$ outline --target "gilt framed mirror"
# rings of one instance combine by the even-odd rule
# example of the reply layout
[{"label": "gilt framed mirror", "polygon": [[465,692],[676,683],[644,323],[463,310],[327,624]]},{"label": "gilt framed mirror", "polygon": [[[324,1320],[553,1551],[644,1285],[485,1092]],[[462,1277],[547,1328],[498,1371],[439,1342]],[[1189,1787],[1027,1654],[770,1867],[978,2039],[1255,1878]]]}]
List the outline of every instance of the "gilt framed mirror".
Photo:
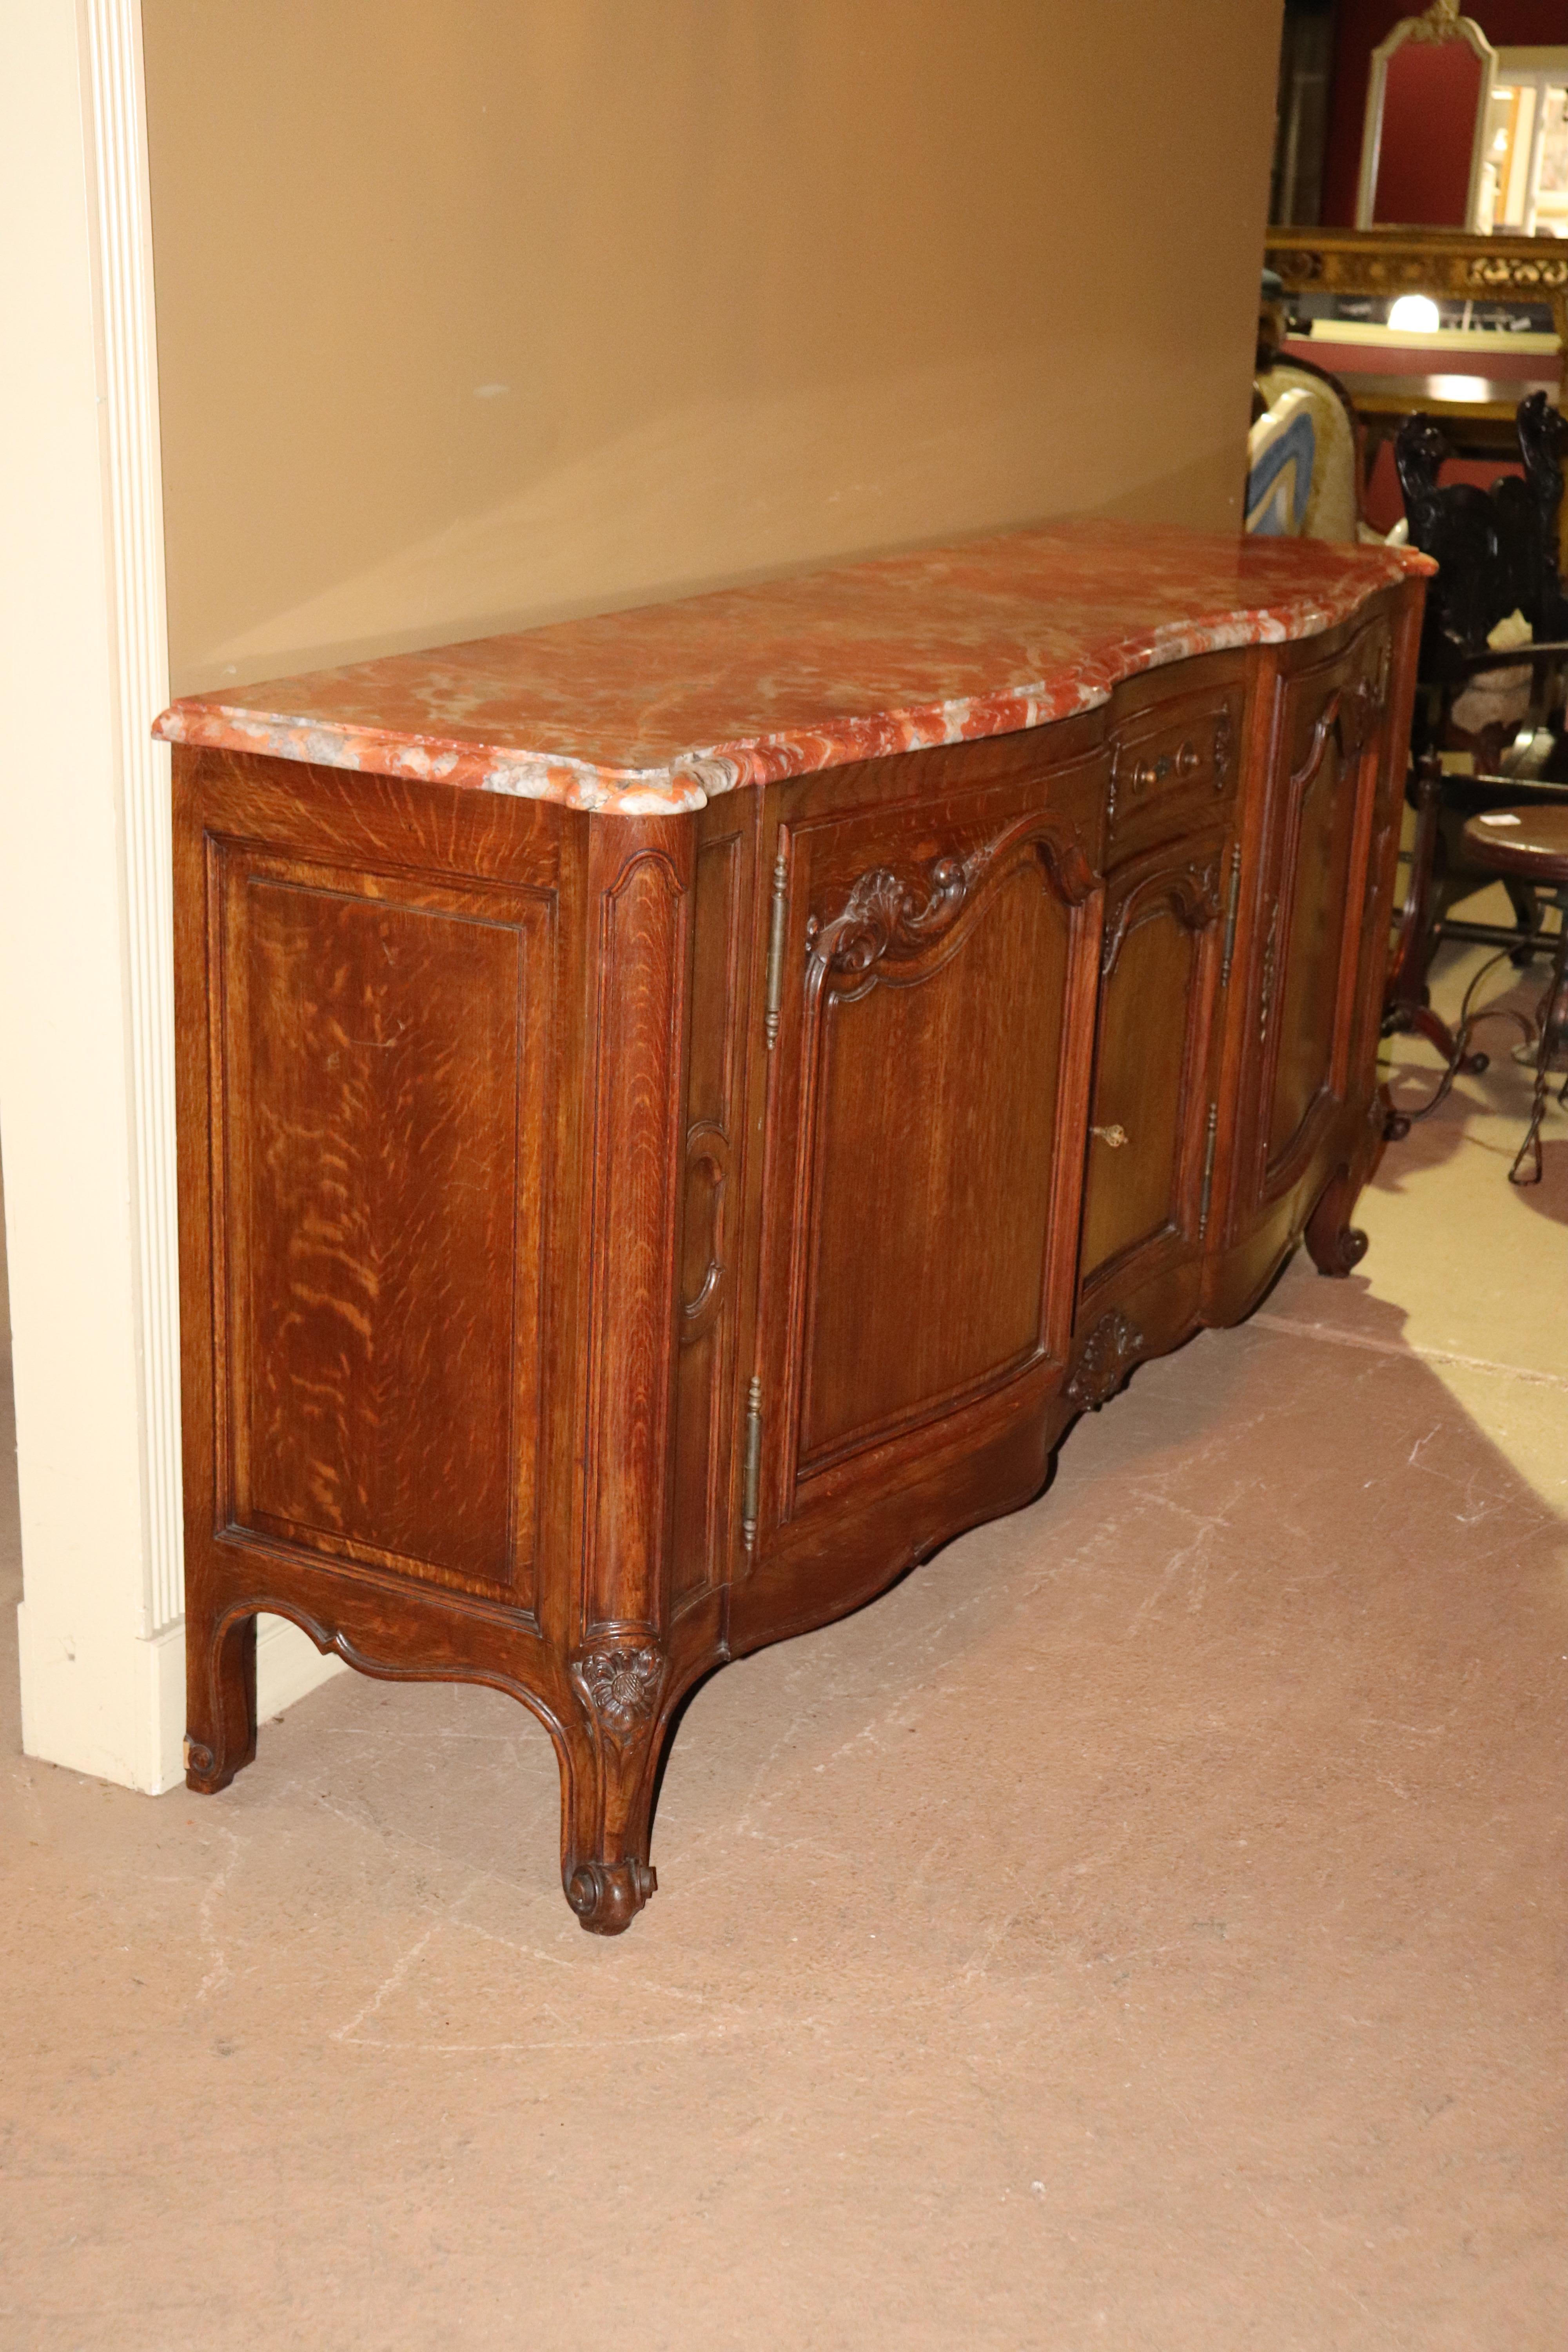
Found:
[{"label": "gilt framed mirror", "polygon": [[1478,218],[1487,152],[1496,53],[1477,23],[1458,13],[1458,0],[1433,0],[1423,14],[1400,19],[1372,57],[1363,135],[1356,226],[1447,227],[1463,231]]}]

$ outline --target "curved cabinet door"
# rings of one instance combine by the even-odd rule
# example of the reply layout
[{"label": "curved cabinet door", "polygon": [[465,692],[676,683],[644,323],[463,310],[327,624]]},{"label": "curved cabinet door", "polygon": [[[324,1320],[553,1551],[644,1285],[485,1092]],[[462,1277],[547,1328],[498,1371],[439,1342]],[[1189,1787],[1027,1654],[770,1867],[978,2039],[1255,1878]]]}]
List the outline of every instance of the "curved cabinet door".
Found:
[{"label": "curved cabinet door", "polygon": [[1274,1202],[1316,1176],[1364,1053],[1365,907],[1377,877],[1374,841],[1390,642],[1385,624],[1363,630],[1333,658],[1299,670],[1281,682],[1272,834],[1275,845],[1265,901],[1256,1004],[1260,1109],[1254,1150],[1256,1198]]},{"label": "curved cabinet door", "polygon": [[1215,1166],[1218,1117],[1215,1014],[1222,932],[1222,878],[1226,869],[1227,829],[1223,824],[1156,849],[1118,869],[1109,885],[1081,1255],[1079,1326],[1090,1327],[1112,1307],[1147,1293],[1148,1311],[1138,1308],[1139,1346],[1172,1344],[1196,1312],[1198,1250],[1205,1233]]},{"label": "curved cabinet door", "polygon": [[779,1026],[770,1062],[762,1277],[748,1521],[752,1575],[785,1583],[771,1604],[787,1622],[812,1622],[853,1602],[835,1563],[870,1588],[979,1512],[965,1501],[991,1436],[1035,1417],[1060,1380],[1068,1353],[1103,896],[1087,854],[1097,841],[1105,764],[1098,755],[1049,776],[921,805],[811,818],[780,828]]}]

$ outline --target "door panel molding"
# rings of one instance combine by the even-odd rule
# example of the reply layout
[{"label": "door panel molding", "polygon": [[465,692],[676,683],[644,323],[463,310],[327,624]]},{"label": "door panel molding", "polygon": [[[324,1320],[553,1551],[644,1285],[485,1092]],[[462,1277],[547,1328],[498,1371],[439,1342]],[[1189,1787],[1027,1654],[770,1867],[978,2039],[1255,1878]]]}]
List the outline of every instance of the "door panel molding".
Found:
[{"label": "door panel molding", "polygon": [[[1104,894],[1071,810],[1047,804],[1037,782],[1025,806],[970,845],[962,835],[984,813],[953,802],[941,814],[949,844],[920,856],[878,856],[875,833],[866,842],[868,863],[815,898],[810,848],[823,845],[817,829],[787,846],[796,907],[790,927],[805,965],[792,1003],[786,999],[771,1118],[769,1193],[789,1243],[763,1279],[784,1310],[763,1308],[763,1327],[775,1336],[766,1387],[771,1404],[763,1529],[786,1523],[815,1483],[869,1450],[891,1450],[1054,1361],[1065,1368],[1071,1331],[1058,1269],[1075,1255],[1082,1171],[1059,1146],[1068,1126],[1086,1118]],[[814,1437],[813,1370],[822,1294],[826,1153],[846,1148],[844,1136],[824,1132],[826,1104],[835,1071],[827,1022],[883,988],[901,993],[938,983],[1029,877],[1061,919],[1060,947],[1051,960],[1059,993],[1053,1015],[1044,1130],[1026,1145],[1040,1160],[1037,1297],[1031,1330],[991,1361],[965,1366],[962,1376],[849,1423],[837,1405]],[[967,1114],[951,1104],[945,1137],[921,1130],[929,1181],[973,1182],[956,1157],[964,1116],[1001,1120],[1001,1131],[1023,1138],[1032,1112],[1007,1087],[998,1047],[989,1055],[990,1112],[973,1110],[986,1097],[982,1082]],[[1098,791],[1102,762],[1082,762],[1068,773]],[[1022,1036],[1019,1059],[1046,1052],[1037,1026]],[[846,813],[846,829],[859,829],[879,812]],[[878,1137],[857,1138],[854,1150],[877,1151]],[[985,1003],[1000,1002],[994,978],[982,992]],[[955,1015],[934,1014],[951,1034]]]}]

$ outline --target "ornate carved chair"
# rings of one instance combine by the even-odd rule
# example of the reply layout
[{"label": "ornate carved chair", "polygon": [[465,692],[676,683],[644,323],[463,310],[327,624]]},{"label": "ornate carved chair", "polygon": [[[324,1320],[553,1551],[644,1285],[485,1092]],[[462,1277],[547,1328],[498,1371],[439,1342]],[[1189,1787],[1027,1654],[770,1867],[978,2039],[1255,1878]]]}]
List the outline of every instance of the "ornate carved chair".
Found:
[{"label": "ornate carved chair", "polygon": [[1284,321],[1278,278],[1265,270],[1256,358],[1253,419],[1248,440],[1248,475],[1244,509],[1246,530],[1252,535],[1292,535],[1354,542],[1359,533],[1358,457],[1355,416],[1343,385],[1327,371],[1295,356],[1283,360],[1279,349]]},{"label": "ornate carved chair", "polygon": [[[1563,709],[1568,613],[1557,570],[1558,519],[1563,487],[1562,458],[1568,425],[1542,392],[1521,403],[1516,423],[1525,475],[1506,477],[1486,490],[1467,483],[1440,486],[1437,473],[1450,449],[1439,427],[1425,414],[1409,418],[1396,437],[1396,458],[1412,543],[1436,558],[1440,570],[1429,584],[1412,742],[1413,773],[1407,794],[1417,814],[1409,879],[1384,1009],[1384,1034],[1415,1032],[1426,1037],[1452,1066],[1479,1070],[1488,1056],[1468,1054],[1429,1004],[1427,974],[1436,947],[1445,937],[1510,949],[1518,964],[1555,950],[1556,936],[1543,929],[1537,890],[1522,872],[1503,875],[1516,919],[1510,929],[1453,918],[1450,908],[1500,877],[1477,863],[1464,828],[1476,814],[1506,804],[1568,803],[1568,747]],[[1530,625],[1528,637],[1516,628],[1515,614]]]}]

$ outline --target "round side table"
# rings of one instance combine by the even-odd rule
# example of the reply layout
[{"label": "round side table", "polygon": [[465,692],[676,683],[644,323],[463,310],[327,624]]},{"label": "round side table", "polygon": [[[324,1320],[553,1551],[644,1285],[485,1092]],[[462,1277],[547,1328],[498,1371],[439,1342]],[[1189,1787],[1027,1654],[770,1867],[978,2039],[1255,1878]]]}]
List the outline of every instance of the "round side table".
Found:
[{"label": "round side table", "polygon": [[[1469,819],[1461,832],[1465,849],[1477,866],[1544,887],[1555,895],[1563,918],[1548,991],[1541,1007],[1534,1093],[1529,1127],[1509,1174],[1510,1183],[1531,1184],[1542,1181],[1542,1162],[1540,1135],[1555,1055],[1568,1045],[1568,806],[1542,805],[1489,811]],[[1568,1104],[1568,1082],[1566,1078],[1557,1098]],[[1533,1172],[1520,1174],[1528,1157]]]}]

